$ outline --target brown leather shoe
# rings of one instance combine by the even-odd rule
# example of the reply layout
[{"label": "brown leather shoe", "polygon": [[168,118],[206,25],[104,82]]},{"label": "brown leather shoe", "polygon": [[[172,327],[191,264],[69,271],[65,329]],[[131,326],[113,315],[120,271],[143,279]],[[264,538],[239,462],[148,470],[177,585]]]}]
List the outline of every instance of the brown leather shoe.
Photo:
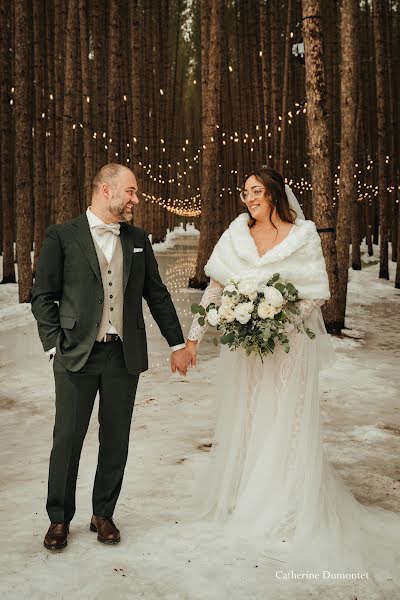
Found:
[{"label": "brown leather shoe", "polygon": [[120,532],[117,528],[113,521],[112,517],[99,517],[93,515],[91,521],[90,526],[90,530],[98,533],[97,539],[100,542],[108,544],[115,544],[120,542]]},{"label": "brown leather shoe", "polygon": [[63,523],[51,523],[44,540],[44,545],[47,549],[54,550],[61,550],[67,546],[67,536],[69,532],[69,526]]}]

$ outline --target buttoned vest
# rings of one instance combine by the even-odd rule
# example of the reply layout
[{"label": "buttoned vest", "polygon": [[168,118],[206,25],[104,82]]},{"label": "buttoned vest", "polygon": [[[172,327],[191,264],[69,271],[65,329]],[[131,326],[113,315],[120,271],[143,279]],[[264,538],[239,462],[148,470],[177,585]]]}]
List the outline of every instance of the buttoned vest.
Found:
[{"label": "buttoned vest", "polygon": [[104,292],[103,311],[96,338],[99,342],[109,330],[110,323],[116,330],[122,339],[123,335],[123,255],[121,242],[119,236],[117,236],[114,252],[110,263],[94,239],[93,239],[99,263]]}]

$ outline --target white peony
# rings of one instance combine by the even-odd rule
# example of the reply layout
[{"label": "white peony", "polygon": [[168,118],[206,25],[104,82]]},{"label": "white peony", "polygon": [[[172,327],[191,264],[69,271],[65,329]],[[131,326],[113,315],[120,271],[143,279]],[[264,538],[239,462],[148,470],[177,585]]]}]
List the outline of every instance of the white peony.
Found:
[{"label": "white peony", "polygon": [[272,319],[280,310],[281,309],[275,307],[270,304],[265,300],[259,304],[257,311],[258,315],[261,319],[268,319],[266,318]]},{"label": "white peony", "polygon": [[218,325],[220,319],[219,316],[218,310],[214,308],[215,309],[210,309],[207,314],[207,319],[208,323],[212,326],[214,326]]},{"label": "white peony", "polygon": [[279,290],[272,286],[266,286],[264,290],[264,296],[266,301],[271,305],[276,308],[281,308],[284,302],[283,296]]},{"label": "white peony", "polygon": [[257,297],[257,282],[249,280],[248,281],[244,281],[239,283],[238,287],[238,291],[243,295],[247,296],[250,300],[254,301]]},{"label": "white peony", "polygon": [[234,318],[242,324],[245,324],[250,320],[251,316],[251,314],[248,309],[250,303],[240,303],[235,307],[234,312]]},{"label": "white peony", "polygon": [[219,308],[218,315],[219,313],[219,318],[224,320],[229,323],[233,322],[235,319],[235,314],[233,309],[229,306],[222,306]]}]

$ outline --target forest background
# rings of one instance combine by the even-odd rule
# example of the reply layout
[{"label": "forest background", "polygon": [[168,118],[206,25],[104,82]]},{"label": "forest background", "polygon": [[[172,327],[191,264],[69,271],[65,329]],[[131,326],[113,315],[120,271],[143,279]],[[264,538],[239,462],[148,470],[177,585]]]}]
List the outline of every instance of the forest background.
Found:
[{"label": "forest background", "polygon": [[192,222],[200,231],[196,272],[189,285],[204,288],[207,281],[202,269],[220,235],[242,209],[239,194],[245,175],[263,163],[278,168],[297,196],[307,218],[314,220],[320,233],[333,298],[323,308],[328,331],[339,332],[345,326],[348,268],[361,269],[360,245],[365,240],[370,256],[379,243],[379,278],[388,279],[390,268],[396,268],[395,286],[400,288],[399,184],[400,4],[398,0],[217,0],[0,0],[0,183],[1,217],[0,238],[3,260],[3,283],[19,282],[19,302],[29,302],[36,265],[47,225],[78,216],[90,202],[91,182],[97,170],[108,161],[130,165],[137,177],[142,201],[135,210],[135,224],[146,229],[157,243],[179,223]]}]

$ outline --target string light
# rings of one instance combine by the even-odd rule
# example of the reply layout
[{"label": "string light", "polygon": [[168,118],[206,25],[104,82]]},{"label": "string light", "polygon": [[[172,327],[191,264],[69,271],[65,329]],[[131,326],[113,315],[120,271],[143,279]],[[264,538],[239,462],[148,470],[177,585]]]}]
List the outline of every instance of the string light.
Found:
[{"label": "string light", "polygon": [[[136,166],[140,166],[153,183],[159,185],[174,184],[180,188],[180,194],[183,189],[201,191],[190,182],[184,183],[183,179],[191,175],[192,171],[200,166],[200,157],[202,152],[207,149],[207,144],[196,147],[189,138],[185,138],[183,143],[176,142],[175,147],[185,155],[179,161],[179,155],[175,162],[170,161],[166,164],[157,164],[155,168],[150,164],[136,161]],[[264,136],[261,132],[259,123],[255,125],[255,132],[223,131],[219,124],[215,125],[216,134],[210,136],[210,143],[220,143],[222,148],[227,147],[228,143],[237,144],[240,140],[247,145],[252,154],[255,149],[254,144],[271,138],[270,124],[266,122]],[[200,194],[183,198],[165,201],[162,196],[147,195],[143,194],[144,198],[152,203],[156,202],[169,211],[179,215],[194,217],[201,215]],[[374,171],[374,161],[369,157],[364,172],[356,162],[357,172],[353,177],[357,180],[358,200],[371,202],[378,197],[379,192],[378,185],[373,185],[362,180],[363,171],[368,177]],[[307,102],[294,102],[294,109],[287,110],[285,115],[288,125],[292,124],[295,116],[307,114]],[[312,185],[302,177],[298,182],[293,182],[293,186],[300,195],[312,191]],[[107,141],[107,132],[92,131],[91,139]],[[400,191],[400,184],[391,184],[386,186],[386,191],[391,194]],[[78,124],[80,129],[91,127],[87,124],[76,121],[72,123],[72,129],[76,130]],[[159,138],[162,152],[165,153],[166,138]],[[231,195],[236,191],[229,188],[223,188],[220,197],[225,193]],[[338,189],[340,183],[340,178],[335,173],[334,184]],[[113,144],[110,136],[103,149],[108,150],[108,144]],[[385,155],[385,164],[389,164],[391,160],[390,155]],[[134,144],[138,144],[138,138],[134,135],[132,139]],[[51,91],[49,95],[50,101],[54,101],[54,95]],[[129,95],[123,94],[123,101],[127,102]],[[48,116],[46,112],[42,112],[41,116],[43,120]],[[282,123],[284,115],[278,115],[278,121]],[[87,103],[90,103],[90,96],[83,96]],[[152,172],[157,166],[159,171],[156,176]],[[14,98],[9,99],[10,106],[14,106]],[[45,136],[50,138],[51,132],[46,130]],[[143,151],[148,152],[150,147],[146,144]],[[181,170],[181,162],[185,163],[185,169]],[[131,144],[128,142],[124,145],[129,149]],[[334,200],[339,196],[339,190],[337,190]],[[160,95],[164,95],[164,90],[160,88]],[[304,163],[303,167],[308,170],[308,164]],[[280,124],[277,128],[277,132],[282,130]],[[174,147],[170,140],[167,146]],[[130,163],[130,158],[126,157],[126,162]],[[171,173],[171,169],[176,169],[176,173]],[[230,174],[238,174],[237,169]],[[229,65],[230,73],[234,69]],[[114,156],[118,157],[120,153],[116,152]],[[340,164],[336,170],[340,172]],[[290,164],[286,159],[285,164]],[[262,50],[258,55],[262,56]],[[198,82],[193,80],[194,85]],[[270,160],[273,155],[269,154]],[[15,91],[13,86],[11,92]],[[400,203],[397,198],[395,202]]]}]

